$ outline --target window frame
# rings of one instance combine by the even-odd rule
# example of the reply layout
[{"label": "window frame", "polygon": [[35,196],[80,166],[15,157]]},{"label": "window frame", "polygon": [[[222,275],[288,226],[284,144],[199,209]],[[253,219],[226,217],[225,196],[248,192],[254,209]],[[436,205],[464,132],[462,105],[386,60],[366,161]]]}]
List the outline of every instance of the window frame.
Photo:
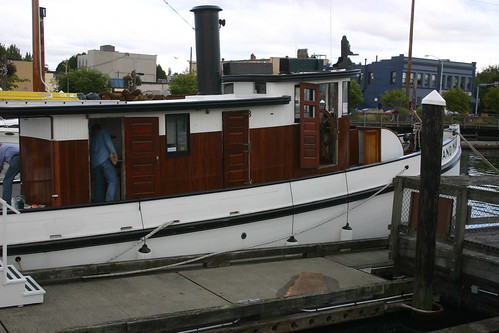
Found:
[{"label": "window frame", "polygon": [[[177,114],[165,114],[165,130],[166,152],[166,157],[179,156],[185,156],[190,154],[190,113],[181,113]],[[173,118],[175,122],[175,144],[174,142],[175,151],[169,151],[169,145],[168,141],[169,133],[169,120],[173,122]],[[184,133],[179,133],[179,120],[185,120],[185,129]],[[185,141],[186,150],[181,150],[181,146]],[[184,140],[180,140],[180,135],[184,136]]]}]

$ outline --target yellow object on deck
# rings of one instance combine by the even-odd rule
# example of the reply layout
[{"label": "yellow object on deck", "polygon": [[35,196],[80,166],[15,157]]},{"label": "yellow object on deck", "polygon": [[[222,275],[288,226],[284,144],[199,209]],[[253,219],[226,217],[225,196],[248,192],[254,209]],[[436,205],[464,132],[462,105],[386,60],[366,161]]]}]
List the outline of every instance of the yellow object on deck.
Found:
[{"label": "yellow object on deck", "polygon": [[76,93],[69,93],[47,92],[39,92],[17,91],[0,91],[0,100],[77,100],[79,99]]}]

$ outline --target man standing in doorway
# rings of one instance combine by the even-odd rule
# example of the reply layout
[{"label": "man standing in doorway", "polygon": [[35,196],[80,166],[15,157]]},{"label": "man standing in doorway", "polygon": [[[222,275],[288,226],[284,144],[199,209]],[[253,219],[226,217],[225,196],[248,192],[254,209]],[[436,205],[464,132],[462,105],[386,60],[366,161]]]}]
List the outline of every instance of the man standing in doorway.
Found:
[{"label": "man standing in doorway", "polygon": [[115,148],[112,142],[110,134],[98,124],[94,124],[91,129],[90,156],[91,160],[93,184],[92,188],[94,202],[113,201],[117,187],[117,180],[116,171],[114,167],[118,161]]},{"label": "man standing in doorway", "polygon": [[2,199],[6,201],[9,204],[11,204],[12,190],[13,181],[16,175],[20,173],[20,168],[19,147],[15,145],[11,144],[0,144],[0,173],[3,169],[4,163],[8,163],[9,165],[4,177],[3,184],[3,192]]}]

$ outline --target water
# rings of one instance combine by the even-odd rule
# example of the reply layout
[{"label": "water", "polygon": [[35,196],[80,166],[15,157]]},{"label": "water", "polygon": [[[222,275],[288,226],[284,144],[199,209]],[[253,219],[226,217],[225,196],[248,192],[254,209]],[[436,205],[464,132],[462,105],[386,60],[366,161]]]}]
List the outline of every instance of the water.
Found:
[{"label": "water", "polygon": [[[461,167],[460,174],[463,175],[479,176],[482,175],[497,175],[494,170],[487,165],[480,156],[476,155],[472,150],[468,149],[464,149],[462,154],[461,161]],[[483,150],[477,150],[493,165],[499,169],[499,149],[481,149]]]},{"label": "water", "polygon": [[[488,318],[487,316],[467,309],[464,309],[452,304],[442,304],[444,308],[444,313],[437,316],[434,315],[426,319],[416,318],[408,311],[404,311],[395,313],[378,318],[362,320],[306,331],[308,333],[408,333],[418,333],[427,332],[476,321]],[[460,175],[467,175],[476,176],[487,175],[499,175],[484,162],[482,158],[469,149],[464,149],[461,160],[461,166]],[[499,149],[478,150],[485,158],[497,168],[499,168]],[[499,191],[499,184],[493,185]]]}]

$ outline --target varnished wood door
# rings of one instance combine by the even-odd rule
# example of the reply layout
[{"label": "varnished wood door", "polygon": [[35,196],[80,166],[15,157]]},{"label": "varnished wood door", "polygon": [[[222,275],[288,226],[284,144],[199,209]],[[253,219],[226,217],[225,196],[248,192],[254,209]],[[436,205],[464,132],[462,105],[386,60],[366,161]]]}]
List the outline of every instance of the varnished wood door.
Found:
[{"label": "varnished wood door", "polygon": [[224,187],[228,187],[241,186],[247,184],[251,184],[250,171],[250,157],[251,147],[249,135],[249,111],[239,111],[235,112],[223,112],[223,136],[224,180]]},{"label": "varnished wood door", "polygon": [[319,167],[320,147],[320,121],[319,123],[320,106],[319,85],[305,83],[301,83],[300,86],[300,168],[315,168]]},{"label": "varnished wood door", "polygon": [[160,196],[160,169],[159,120],[155,117],[149,118],[125,118],[125,148],[124,157],[126,180],[126,198],[129,199]]}]

